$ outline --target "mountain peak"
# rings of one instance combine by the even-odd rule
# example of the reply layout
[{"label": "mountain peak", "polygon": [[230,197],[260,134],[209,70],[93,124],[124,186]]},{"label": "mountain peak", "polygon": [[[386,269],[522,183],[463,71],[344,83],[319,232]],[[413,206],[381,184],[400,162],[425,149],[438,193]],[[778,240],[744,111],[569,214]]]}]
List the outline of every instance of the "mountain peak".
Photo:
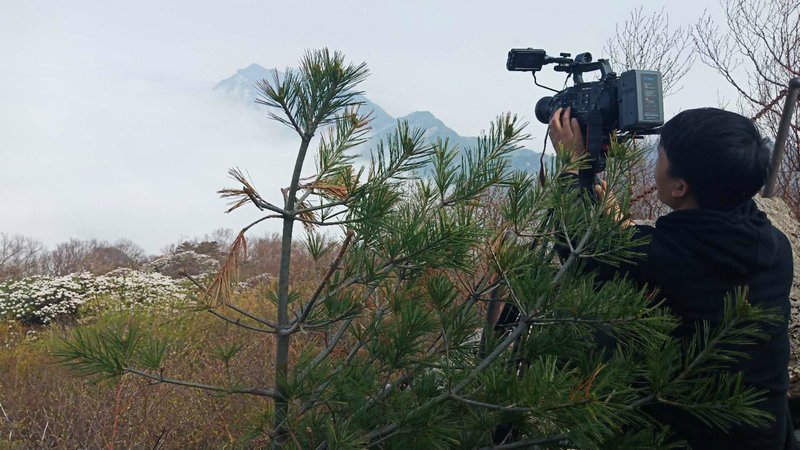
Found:
[{"label": "mountain peak", "polygon": [[253,105],[252,101],[259,96],[255,83],[263,79],[273,80],[273,71],[253,62],[246,67],[237,70],[235,74],[228,78],[219,82],[214,88],[214,91],[240,102],[247,103]]},{"label": "mountain peak", "polygon": [[264,67],[256,63],[252,63],[243,69],[239,69],[238,72],[246,72],[256,70],[267,70]]},{"label": "mountain peak", "polygon": [[[228,78],[219,82],[214,89],[218,94],[241,103],[255,107],[254,101],[260,94],[255,85],[261,79],[273,80],[274,69],[268,69],[256,63],[253,63],[244,68],[237,70],[235,74]],[[425,140],[448,139],[451,144],[463,150],[475,146],[478,138],[461,136],[450,128],[431,112],[426,110],[413,112],[398,119],[408,121],[409,127],[426,129]],[[360,94],[355,100],[363,103],[364,108],[363,113],[372,110],[370,126],[372,138],[382,139],[395,130],[397,125],[397,119],[391,116],[379,106]],[[538,154],[530,150],[520,149],[512,155],[512,167],[523,170],[534,170],[538,168],[539,164]],[[283,78],[283,72],[279,70],[279,77]]]},{"label": "mountain peak", "polygon": [[407,120],[415,120],[428,122],[433,121],[437,122],[441,122],[434,114],[429,111],[426,110],[422,111],[416,111],[409,114],[404,117]]},{"label": "mountain peak", "polygon": [[258,80],[269,77],[273,71],[255,63],[253,63],[245,68],[237,70],[237,75],[244,77],[249,80],[253,80],[254,79]]},{"label": "mountain peak", "polygon": [[445,125],[442,121],[429,111],[415,111],[401,118],[401,119],[406,121],[412,126],[420,126],[429,130],[435,130],[436,133],[452,139],[461,137],[456,132]]}]

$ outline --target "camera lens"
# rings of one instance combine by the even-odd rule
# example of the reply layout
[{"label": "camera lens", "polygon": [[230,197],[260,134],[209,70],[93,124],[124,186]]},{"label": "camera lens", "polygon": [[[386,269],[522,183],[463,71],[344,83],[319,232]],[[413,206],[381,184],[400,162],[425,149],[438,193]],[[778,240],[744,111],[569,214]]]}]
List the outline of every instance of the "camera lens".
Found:
[{"label": "camera lens", "polygon": [[540,122],[545,124],[549,123],[550,118],[552,114],[552,111],[550,111],[550,105],[553,97],[546,96],[537,101],[535,108],[535,116]]}]

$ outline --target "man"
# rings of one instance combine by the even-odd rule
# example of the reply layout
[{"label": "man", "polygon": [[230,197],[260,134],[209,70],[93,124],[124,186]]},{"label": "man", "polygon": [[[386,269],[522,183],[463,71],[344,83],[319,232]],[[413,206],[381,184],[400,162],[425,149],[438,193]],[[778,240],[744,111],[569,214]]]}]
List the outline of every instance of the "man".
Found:
[{"label": "man", "polygon": [[[618,269],[606,266],[595,267],[601,279],[611,278],[613,271],[623,270],[634,280],[659,288],[667,307],[682,320],[675,336],[684,337],[692,334],[698,322],[705,320],[713,325],[721,321],[724,296],[740,286],[749,286],[749,301],[758,307],[779,310],[785,321],[762,327],[769,339],[741,349],[749,356],[731,365],[730,372],[742,372],[746,385],[767,391],[766,399],[757,406],[777,419],[768,429],[737,424],[728,432],[706,426],[683,410],[662,405],[646,411],[654,418],[669,425],[680,439],[686,440],[694,449],[780,449],[796,447],[787,402],[789,343],[787,327],[790,316],[789,296],[793,274],[792,252],[788,238],[773,226],[752,200],[766,179],[771,148],[751,121],[737,114],[714,108],[702,108],[681,112],[662,127],[654,176],[659,200],[671,208],[672,212],[658,219],[655,227],[637,226],[637,234],[651,236],[650,244],[640,250],[648,256],[641,263]],[[550,122],[550,138],[556,148],[562,147],[575,158],[585,153],[580,126],[567,110],[558,109]]]}]

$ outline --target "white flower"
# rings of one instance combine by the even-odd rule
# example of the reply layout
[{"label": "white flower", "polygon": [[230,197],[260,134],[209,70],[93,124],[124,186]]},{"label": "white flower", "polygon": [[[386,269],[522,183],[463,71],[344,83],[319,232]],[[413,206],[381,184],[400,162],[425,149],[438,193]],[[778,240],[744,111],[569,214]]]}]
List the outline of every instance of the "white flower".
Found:
[{"label": "white flower", "polygon": [[171,308],[185,300],[187,291],[182,283],[158,273],[147,273],[129,269],[118,269],[106,275],[97,277],[87,272],[57,277],[34,276],[19,280],[13,280],[0,284],[0,316],[11,317],[19,321],[46,324],[60,317],[69,316],[77,316],[81,306],[91,302],[89,314],[100,313],[107,308],[119,309],[144,307]]}]

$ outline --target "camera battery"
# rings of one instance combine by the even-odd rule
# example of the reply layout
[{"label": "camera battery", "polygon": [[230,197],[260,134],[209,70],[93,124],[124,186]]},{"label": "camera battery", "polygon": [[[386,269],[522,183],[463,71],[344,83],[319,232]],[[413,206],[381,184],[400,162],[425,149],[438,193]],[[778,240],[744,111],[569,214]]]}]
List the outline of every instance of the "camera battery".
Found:
[{"label": "camera battery", "polygon": [[657,71],[641,70],[630,70],[622,73],[619,79],[619,117],[621,130],[640,130],[663,125],[664,119],[661,73]]}]

